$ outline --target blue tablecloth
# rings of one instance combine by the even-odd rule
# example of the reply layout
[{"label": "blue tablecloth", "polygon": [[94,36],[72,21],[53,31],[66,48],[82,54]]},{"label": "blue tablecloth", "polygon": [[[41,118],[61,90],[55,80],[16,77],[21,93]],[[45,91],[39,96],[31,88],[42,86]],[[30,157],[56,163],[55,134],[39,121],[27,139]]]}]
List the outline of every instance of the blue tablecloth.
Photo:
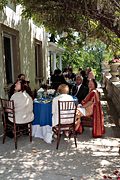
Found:
[{"label": "blue tablecloth", "polygon": [[52,126],[52,102],[46,103],[35,101],[34,102],[33,108],[34,114],[34,120],[32,124],[35,125],[45,126],[47,125]]}]

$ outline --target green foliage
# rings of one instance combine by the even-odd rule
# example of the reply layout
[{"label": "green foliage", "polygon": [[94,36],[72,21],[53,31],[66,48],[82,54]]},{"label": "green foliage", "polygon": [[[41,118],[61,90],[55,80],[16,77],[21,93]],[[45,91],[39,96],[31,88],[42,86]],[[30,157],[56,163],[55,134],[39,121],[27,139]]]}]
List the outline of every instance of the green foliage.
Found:
[{"label": "green foliage", "polygon": [[60,39],[59,44],[66,49],[65,50],[65,51],[62,58],[63,60],[63,68],[64,68],[69,65],[71,65],[75,71],[75,69],[79,69],[79,67],[82,67],[84,69],[88,68],[86,67],[91,67],[93,70],[98,80],[100,80],[101,76],[101,65],[102,61],[106,58],[110,59],[113,55],[110,50],[109,52],[105,44],[98,40],[94,40],[92,39],[88,41],[86,41],[84,37],[80,36],[80,34],[79,34],[76,36],[74,31],[72,31],[68,33],[66,37]]},{"label": "green foliage", "polygon": [[0,3],[0,10],[2,10],[4,6],[8,3],[8,0],[1,0]]},{"label": "green foliage", "polygon": [[[23,16],[26,18],[31,18],[39,25],[44,25],[49,32],[61,34],[63,31],[68,33],[67,37],[62,37],[59,43],[65,50],[63,57],[64,61],[63,63],[65,67],[68,63],[75,68],[81,67],[85,68],[89,66],[93,68],[98,76],[99,77],[101,67],[100,66],[101,62],[104,58],[107,62],[113,56],[120,53],[119,51],[120,47],[120,1],[116,0],[75,0],[77,1],[69,0],[64,0],[66,1],[60,0],[57,1],[53,0],[12,0],[10,1],[16,3],[23,5]],[[8,3],[8,0],[0,0],[0,10]],[[79,32],[77,36],[75,35],[75,31]]]}]

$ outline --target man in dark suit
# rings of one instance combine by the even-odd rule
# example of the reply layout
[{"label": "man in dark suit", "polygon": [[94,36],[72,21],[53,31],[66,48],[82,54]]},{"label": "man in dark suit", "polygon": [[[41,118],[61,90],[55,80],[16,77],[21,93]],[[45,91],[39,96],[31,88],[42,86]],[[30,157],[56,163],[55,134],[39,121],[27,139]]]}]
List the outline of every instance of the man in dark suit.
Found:
[{"label": "man in dark suit", "polygon": [[81,103],[81,101],[85,98],[89,91],[89,89],[82,84],[83,79],[82,76],[78,75],[76,77],[76,84],[77,85],[73,86],[72,91],[72,95],[77,97],[78,98],[78,102]]},{"label": "man in dark suit", "polygon": [[52,80],[51,87],[57,91],[58,88],[60,84],[65,84],[69,85],[66,81],[63,75],[64,74],[62,74],[60,69],[56,69],[54,72],[54,73],[51,77],[51,82]]}]

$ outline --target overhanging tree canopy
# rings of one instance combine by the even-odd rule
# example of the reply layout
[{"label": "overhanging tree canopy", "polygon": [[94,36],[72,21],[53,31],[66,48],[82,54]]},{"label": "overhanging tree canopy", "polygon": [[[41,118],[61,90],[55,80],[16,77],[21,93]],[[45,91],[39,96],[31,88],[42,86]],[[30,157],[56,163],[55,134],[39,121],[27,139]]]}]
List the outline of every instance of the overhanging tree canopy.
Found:
[{"label": "overhanging tree canopy", "polygon": [[20,0],[16,1],[21,3],[25,6],[26,11],[29,15],[33,15],[34,18],[41,21],[44,25],[54,30],[63,31],[67,31],[68,28],[72,28],[77,30],[78,31],[88,32],[88,30],[92,30],[95,25],[91,23],[91,19],[95,21],[95,24],[97,20],[97,26],[101,26],[101,28],[104,28],[113,32],[119,37],[120,37],[120,0],[74,0],[76,1],[70,0]]},{"label": "overhanging tree canopy", "polygon": [[[21,4],[22,4],[24,8],[23,14],[27,17],[31,17],[37,22],[44,25],[46,27],[53,32],[54,31],[60,32],[60,33],[64,31],[65,32],[69,30],[69,28],[75,29],[76,31],[80,32],[86,36],[87,37],[94,37],[99,38],[103,41],[108,44],[112,41],[118,45],[119,41],[116,37],[120,38],[120,0],[66,0],[10,0]],[[6,0],[5,0],[0,1],[4,4],[8,1]]]}]

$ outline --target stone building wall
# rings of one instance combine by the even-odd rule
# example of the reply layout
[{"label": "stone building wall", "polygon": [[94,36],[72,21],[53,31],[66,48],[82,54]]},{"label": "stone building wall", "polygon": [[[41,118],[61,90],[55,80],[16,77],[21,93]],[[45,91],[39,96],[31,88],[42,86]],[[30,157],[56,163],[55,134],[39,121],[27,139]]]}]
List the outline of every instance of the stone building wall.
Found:
[{"label": "stone building wall", "polygon": [[105,88],[107,92],[108,98],[110,98],[112,101],[115,107],[116,111],[116,112],[120,118],[120,81],[116,82],[112,82],[111,80],[111,76],[104,76],[104,82]]}]

